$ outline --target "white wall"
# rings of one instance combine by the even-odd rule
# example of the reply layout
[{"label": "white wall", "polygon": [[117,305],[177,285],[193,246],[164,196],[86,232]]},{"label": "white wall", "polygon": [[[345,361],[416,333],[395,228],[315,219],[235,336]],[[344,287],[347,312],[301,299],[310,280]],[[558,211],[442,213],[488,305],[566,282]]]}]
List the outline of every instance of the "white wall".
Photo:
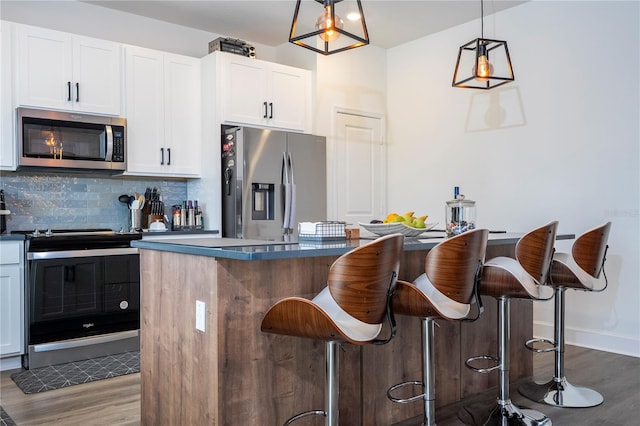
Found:
[{"label": "white wall", "polygon": [[[505,11],[485,19],[485,37],[507,40],[517,81],[490,91],[451,88],[451,80],[459,46],[481,35],[479,20],[388,50],[389,209],[431,212],[431,219],[444,223],[444,202],[452,197],[453,187],[458,185],[467,197],[476,200],[480,227],[523,232],[555,219],[560,222],[559,232],[577,234],[606,221],[613,221],[606,267],[610,287],[602,294],[567,291],[566,342],[640,357],[639,191],[639,117],[639,19],[639,2],[562,2],[534,1]],[[535,334],[552,338],[553,302],[535,302]],[[556,248],[569,251],[572,242],[559,242]]]},{"label": "white wall", "polygon": [[[341,189],[340,183],[335,180],[335,163],[330,160],[337,155],[335,131],[335,114],[337,109],[346,110],[354,112],[384,116],[386,112],[387,95],[386,90],[386,83],[387,79],[385,66],[386,50],[369,45],[346,52],[325,56],[316,54],[310,50],[305,54],[313,56],[317,62],[314,75],[315,101],[314,99],[315,112],[313,122],[313,132],[327,137],[327,157],[329,161],[327,167],[328,187],[328,218],[333,220],[342,219],[337,216],[336,195]],[[299,50],[306,52],[306,50],[293,46]]]},{"label": "white wall", "polygon": [[[33,1],[29,0],[11,1],[0,1],[0,19],[30,25],[92,37],[200,58],[208,55],[208,43],[222,35],[168,23],[123,12],[76,1]],[[274,48],[254,43],[258,58],[266,60],[275,60],[276,52]]]}]

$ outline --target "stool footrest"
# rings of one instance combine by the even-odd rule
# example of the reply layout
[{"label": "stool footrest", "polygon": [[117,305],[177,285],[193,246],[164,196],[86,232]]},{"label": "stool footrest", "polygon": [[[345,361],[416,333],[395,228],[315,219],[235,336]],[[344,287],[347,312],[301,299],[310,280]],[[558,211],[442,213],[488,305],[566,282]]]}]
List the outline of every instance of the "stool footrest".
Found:
[{"label": "stool footrest", "polygon": [[407,403],[416,401],[423,398],[425,394],[423,393],[406,398],[397,398],[392,395],[392,392],[400,388],[408,386],[419,386],[423,387],[423,381],[408,381],[401,383],[397,384],[391,387],[387,391],[387,395],[388,399],[394,402],[399,403]]},{"label": "stool footrest", "polygon": [[[487,355],[480,355],[482,356],[477,356],[469,358],[465,361],[465,365],[472,370],[477,371],[475,372],[486,374],[492,372],[500,367],[500,360],[495,357]],[[486,360],[495,362],[496,364],[490,367],[482,368],[476,367],[472,364],[477,361],[481,361],[482,360]]]},{"label": "stool footrest", "polygon": [[300,413],[288,419],[284,424],[284,426],[287,426],[300,419],[308,416],[315,415],[320,415],[326,417],[327,413],[325,411],[321,410],[313,410],[301,413]]},{"label": "stool footrest", "polygon": [[[557,351],[558,347],[554,342],[548,339],[539,338],[537,339],[532,339],[525,342],[525,347],[530,350],[537,353],[550,352]],[[536,343],[541,343],[545,344],[550,345],[550,347],[542,348],[537,348],[533,345]]]}]

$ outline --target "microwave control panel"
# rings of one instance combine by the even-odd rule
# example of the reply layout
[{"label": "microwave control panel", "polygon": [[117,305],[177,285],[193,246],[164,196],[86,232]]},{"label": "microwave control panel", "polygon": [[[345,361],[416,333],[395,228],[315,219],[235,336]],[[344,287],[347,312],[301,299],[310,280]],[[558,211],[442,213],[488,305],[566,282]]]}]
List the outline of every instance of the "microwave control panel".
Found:
[{"label": "microwave control panel", "polygon": [[112,162],[124,162],[125,154],[124,126],[113,126],[113,149]]}]

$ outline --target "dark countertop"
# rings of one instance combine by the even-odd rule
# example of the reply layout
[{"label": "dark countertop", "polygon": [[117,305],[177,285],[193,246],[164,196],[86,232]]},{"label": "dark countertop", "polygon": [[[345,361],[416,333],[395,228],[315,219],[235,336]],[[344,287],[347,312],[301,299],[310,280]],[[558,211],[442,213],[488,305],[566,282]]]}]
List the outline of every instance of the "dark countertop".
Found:
[{"label": "dark countertop", "polygon": [[[220,258],[252,261],[309,257],[334,256],[343,254],[359,246],[371,241],[374,237],[351,240],[329,241],[324,242],[314,241],[284,242],[222,238],[199,238],[181,239],[177,238],[167,239],[141,240],[133,241],[131,245],[138,248]],[[419,238],[405,238],[404,245],[405,251],[430,249],[445,239],[443,232],[430,232]],[[489,235],[488,245],[509,244],[515,244],[523,234],[519,233],[498,233]],[[557,236],[558,240],[575,238],[575,236],[566,234]]]},{"label": "dark countertop", "polygon": [[15,234],[3,234],[1,235],[0,236],[0,241],[23,241],[26,239],[25,235]]}]

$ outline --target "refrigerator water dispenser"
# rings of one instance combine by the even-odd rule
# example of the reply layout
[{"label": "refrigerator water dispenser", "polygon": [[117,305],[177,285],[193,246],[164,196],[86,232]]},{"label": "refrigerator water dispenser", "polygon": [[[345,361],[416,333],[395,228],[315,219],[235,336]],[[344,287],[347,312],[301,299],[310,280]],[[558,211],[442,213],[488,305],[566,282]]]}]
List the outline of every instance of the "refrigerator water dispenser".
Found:
[{"label": "refrigerator water dispenser", "polygon": [[253,220],[274,220],[275,217],[274,212],[275,186],[274,184],[264,183],[252,183],[252,209],[251,214]]}]

